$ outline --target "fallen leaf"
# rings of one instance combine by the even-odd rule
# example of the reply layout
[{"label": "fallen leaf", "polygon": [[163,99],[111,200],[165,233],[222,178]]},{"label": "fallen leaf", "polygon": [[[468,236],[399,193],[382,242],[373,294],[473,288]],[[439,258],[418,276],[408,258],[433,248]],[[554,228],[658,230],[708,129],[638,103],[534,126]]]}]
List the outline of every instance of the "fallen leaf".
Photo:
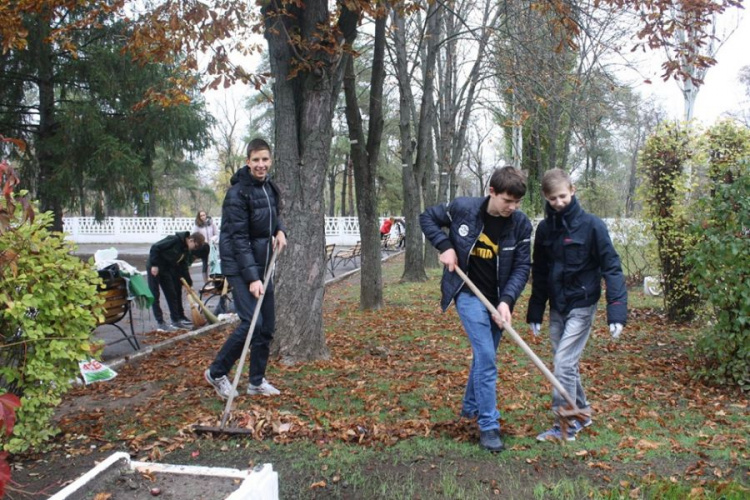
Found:
[{"label": "fallen leaf", "polygon": [[321,480],[310,485],[310,489],[326,488],[326,482],[325,480]]},{"label": "fallen leaf", "polygon": [[645,439],[641,439],[636,443],[635,447],[640,450],[649,450],[658,449],[662,444],[657,442],[651,441]]}]

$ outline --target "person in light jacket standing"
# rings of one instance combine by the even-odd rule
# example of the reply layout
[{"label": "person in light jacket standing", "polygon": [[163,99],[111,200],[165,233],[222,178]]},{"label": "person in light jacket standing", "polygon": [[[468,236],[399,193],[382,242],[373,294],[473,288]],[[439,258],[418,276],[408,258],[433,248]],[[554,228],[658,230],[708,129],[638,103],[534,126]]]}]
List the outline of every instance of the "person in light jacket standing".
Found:
[{"label": "person in light jacket standing", "polygon": [[202,262],[202,271],[204,283],[208,281],[209,274],[208,271],[209,266],[210,244],[214,242],[214,240],[218,238],[219,231],[215,223],[212,218],[208,216],[206,210],[199,210],[196,216],[193,232],[198,232],[204,235],[205,241],[208,245],[201,247],[200,251],[194,253],[195,256],[201,258]]}]

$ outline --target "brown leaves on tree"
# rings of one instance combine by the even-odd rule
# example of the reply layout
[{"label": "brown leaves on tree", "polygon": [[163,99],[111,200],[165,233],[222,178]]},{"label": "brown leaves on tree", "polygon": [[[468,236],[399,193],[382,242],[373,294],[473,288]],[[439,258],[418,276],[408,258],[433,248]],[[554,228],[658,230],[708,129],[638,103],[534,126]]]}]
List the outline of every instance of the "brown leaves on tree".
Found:
[{"label": "brown leaves on tree", "polygon": [[[349,50],[340,29],[341,17],[349,14],[379,16],[384,14],[384,4],[351,0],[340,1],[338,10],[324,23],[299,23],[306,14],[305,1],[297,0],[274,4],[267,2],[250,3],[236,0],[218,0],[208,4],[200,2],[155,2],[134,19],[127,18],[125,7],[130,3],[125,0],[81,2],[67,0],[20,0],[0,8],[0,40],[3,52],[26,49],[28,33],[23,26],[23,16],[38,16],[55,26],[49,40],[75,57],[76,49],[73,35],[77,29],[95,25],[106,15],[112,14],[134,24],[126,49],[138,61],[176,63],[189,72],[197,71],[212,76],[211,89],[241,80],[258,88],[263,84],[264,77],[247,72],[238,65],[235,56],[246,57],[264,49],[260,45],[246,43],[254,33],[284,34],[288,39],[291,54],[289,74],[324,72],[326,66],[324,59],[338,57],[342,51]],[[640,13],[641,28],[637,36],[641,41],[633,48],[652,49],[670,46],[678,57],[663,64],[664,77],[694,78],[687,68],[708,68],[716,62],[698,51],[711,39],[710,26],[715,16],[730,8],[741,8],[741,0],[696,0],[688,2],[671,0],[598,0],[595,4],[622,9],[631,9]],[[545,12],[551,20],[551,29],[559,35],[558,52],[567,47],[575,48],[580,28],[575,18],[578,14],[568,1],[535,2],[532,8]],[[187,95],[190,88],[175,80],[173,90],[151,93],[143,101],[170,105],[169,97]],[[402,2],[396,6],[401,12],[412,13],[424,7],[414,2]],[[197,68],[197,53],[209,54],[206,68]],[[677,33],[680,29],[690,33],[689,43],[678,42]],[[682,13],[679,20],[671,18],[669,14],[676,7]],[[58,23],[64,17],[67,23]]]}]

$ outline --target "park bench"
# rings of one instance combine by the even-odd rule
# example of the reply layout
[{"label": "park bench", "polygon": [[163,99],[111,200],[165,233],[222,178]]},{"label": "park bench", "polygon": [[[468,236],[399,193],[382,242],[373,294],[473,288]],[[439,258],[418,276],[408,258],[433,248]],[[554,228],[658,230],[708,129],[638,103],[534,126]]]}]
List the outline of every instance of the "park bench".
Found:
[{"label": "park bench", "polygon": [[[99,295],[104,299],[104,317],[103,321],[99,321],[96,326],[111,325],[119,330],[123,334],[124,338],[110,343],[113,344],[127,340],[134,350],[140,350],[140,346],[134,332],[133,321],[131,307],[131,300],[126,279],[120,276],[115,275],[109,270],[103,270],[99,272],[102,281],[97,287]],[[127,315],[130,327],[130,335],[118,323],[126,317]]]},{"label": "park bench", "polygon": [[361,256],[361,241],[357,241],[354,247],[343,250],[338,251],[333,258],[333,268],[335,268],[344,261],[348,263]]},{"label": "park bench", "polygon": [[326,244],[325,247],[325,263],[326,267],[331,271],[332,276],[335,276],[334,272],[333,261],[334,252],[335,248],[335,244]]}]

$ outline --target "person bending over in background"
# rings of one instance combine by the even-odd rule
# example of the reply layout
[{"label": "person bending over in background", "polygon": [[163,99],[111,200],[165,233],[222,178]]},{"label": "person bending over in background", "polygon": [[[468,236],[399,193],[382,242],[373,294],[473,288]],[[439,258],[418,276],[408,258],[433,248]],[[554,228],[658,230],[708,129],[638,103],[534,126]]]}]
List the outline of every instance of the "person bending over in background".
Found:
[{"label": "person bending over in background", "polygon": [[[185,316],[182,300],[182,287],[179,278],[184,277],[188,284],[192,285],[189,271],[189,267],[193,259],[191,252],[201,249],[206,246],[204,236],[197,232],[191,234],[186,231],[176,233],[161,240],[151,246],[146,266],[147,270],[149,288],[155,298],[152,307],[158,331],[171,331],[192,326]],[[170,314],[171,324],[165,323],[160,304],[160,287],[164,294]]]}]

